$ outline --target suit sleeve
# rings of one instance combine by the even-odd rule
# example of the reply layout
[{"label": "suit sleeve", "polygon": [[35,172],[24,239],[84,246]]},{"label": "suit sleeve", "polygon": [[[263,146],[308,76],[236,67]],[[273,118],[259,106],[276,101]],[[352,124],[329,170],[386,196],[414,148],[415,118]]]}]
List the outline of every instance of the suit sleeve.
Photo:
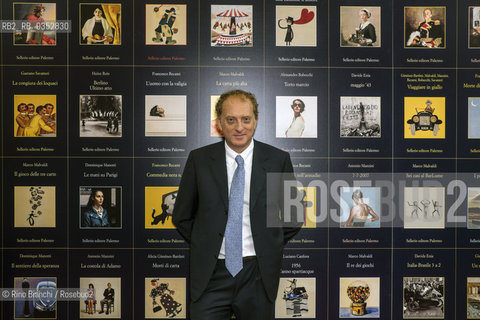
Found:
[{"label": "suit sleeve", "polygon": [[[299,226],[291,227],[285,227],[283,228],[284,238],[284,244],[285,244],[291,239],[300,231],[301,227],[301,223],[297,225]],[[285,159],[283,170],[284,173],[292,173],[293,175],[293,166],[289,155],[288,153]]]},{"label": "suit sleeve", "polygon": [[178,231],[188,244],[190,243],[192,230],[198,203],[198,193],[194,160],[191,152],[186,163],[184,171],[181,180],[172,216],[173,221]]}]

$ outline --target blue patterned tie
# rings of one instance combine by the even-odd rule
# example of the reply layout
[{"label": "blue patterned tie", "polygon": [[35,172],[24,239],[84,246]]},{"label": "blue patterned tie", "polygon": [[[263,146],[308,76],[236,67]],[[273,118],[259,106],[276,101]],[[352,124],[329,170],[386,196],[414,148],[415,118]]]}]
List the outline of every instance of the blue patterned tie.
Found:
[{"label": "blue patterned tie", "polygon": [[225,233],[225,261],[227,269],[233,277],[243,268],[242,255],[242,226],[244,193],[245,183],[245,178],[244,159],[238,154],[235,159],[238,165],[234,173],[230,189],[228,217]]}]

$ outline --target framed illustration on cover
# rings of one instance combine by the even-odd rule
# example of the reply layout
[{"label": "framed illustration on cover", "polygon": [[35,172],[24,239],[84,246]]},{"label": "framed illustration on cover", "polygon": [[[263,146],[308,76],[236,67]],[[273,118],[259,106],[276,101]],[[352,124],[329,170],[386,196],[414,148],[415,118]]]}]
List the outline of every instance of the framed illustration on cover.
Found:
[{"label": "framed illustration on cover", "polygon": [[349,6],[340,6],[340,47],[381,47],[381,7],[371,7]]},{"label": "framed illustration on cover", "polygon": [[276,46],[279,47],[287,46],[300,47],[317,47],[317,6],[276,6]]},{"label": "framed illustration on cover", "polygon": [[121,4],[107,3],[82,3],[79,5],[80,25],[80,44],[85,45],[121,45],[122,23],[122,15]]},{"label": "framed illustration on cover", "polygon": [[230,5],[211,5],[211,47],[248,47],[253,46],[253,6],[249,5],[241,5],[234,4]]},{"label": "framed illustration on cover", "polygon": [[429,48],[434,49],[446,47],[446,7],[404,7],[405,29],[405,48]]},{"label": "framed illustration on cover", "polygon": [[145,45],[187,45],[187,5],[173,4],[145,4],[145,18],[146,22],[145,31]]},{"label": "framed illustration on cover", "polygon": [[43,23],[54,23],[56,20],[56,3],[22,3],[18,2],[13,4],[14,19],[23,23],[28,24],[28,30],[15,31],[14,36],[14,45],[28,45],[51,46],[56,45],[56,31],[52,30],[45,30]]}]

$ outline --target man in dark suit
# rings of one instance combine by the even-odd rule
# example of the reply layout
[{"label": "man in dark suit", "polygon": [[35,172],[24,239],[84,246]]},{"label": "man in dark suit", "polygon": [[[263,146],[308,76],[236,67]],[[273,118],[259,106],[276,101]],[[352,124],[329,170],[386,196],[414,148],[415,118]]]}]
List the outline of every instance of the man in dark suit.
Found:
[{"label": "man in dark suit", "polygon": [[110,312],[112,302],[113,304],[114,298],[114,294],[115,296],[114,290],[111,286],[111,283],[107,283],[107,288],[105,289],[103,295],[104,297],[105,298],[100,301],[101,307],[101,311],[98,313],[103,313],[104,311],[104,307],[105,303],[107,305],[106,312],[107,316]]},{"label": "man in dark suit", "polygon": [[[258,116],[258,105],[254,96],[246,91],[234,90],[222,94],[216,105],[217,125],[223,133],[225,140],[196,150],[191,152],[186,163],[173,213],[173,221],[180,233],[190,245],[190,282],[191,304],[190,313],[191,319],[225,320],[230,319],[233,313],[240,320],[265,320],[273,318],[275,300],[278,288],[283,247],[300,229],[295,226],[291,227],[271,228],[267,227],[267,172],[294,172],[289,154],[271,146],[253,140]],[[278,185],[273,187],[282,190]]]}]

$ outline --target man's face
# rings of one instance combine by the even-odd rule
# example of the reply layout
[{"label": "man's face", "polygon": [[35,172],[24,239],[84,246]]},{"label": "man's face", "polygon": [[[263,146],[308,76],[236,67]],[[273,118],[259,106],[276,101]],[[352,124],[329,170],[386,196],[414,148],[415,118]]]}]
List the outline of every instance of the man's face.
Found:
[{"label": "man's face", "polygon": [[30,104],[26,107],[28,108],[28,113],[34,113],[34,109],[35,109],[34,105]]},{"label": "man's face", "polygon": [[111,287],[111,283],[108,283],[107,286],[110,290]]},{"label": "man's face", "polygon": [[253,106],[250,100],[235,96],[230,96],[223,104],[221,117],[216,119],[217,125],[223,132],[227,145],[233,150],[238,153],[243,152],[248,146],[252,140],[257,124],[253,110]]},{"label": "man's face", "polygon": [[53,111],[54,108],[53,105],[47,105],[46,108],[47,113],[51,115]]},{"label": "man's face", "polygon": [[428,9],[425,9],[427,10],[424,10],[423,15],[425,20],[427,21],[431,20],[432,16],[432,12]]},{"label": "man's face", "polygon": [[46,108],[44,107],[40,109],[38,113],[40,115],[44,115],[46,112]]}]

